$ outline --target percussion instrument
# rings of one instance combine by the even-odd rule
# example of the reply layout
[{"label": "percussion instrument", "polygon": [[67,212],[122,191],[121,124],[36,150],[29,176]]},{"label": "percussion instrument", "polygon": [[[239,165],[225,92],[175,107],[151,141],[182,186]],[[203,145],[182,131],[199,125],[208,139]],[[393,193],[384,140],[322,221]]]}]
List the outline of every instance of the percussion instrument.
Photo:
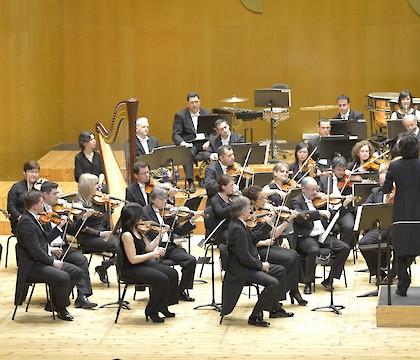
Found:
[{"label": "percussion instrument", "polygon": [[372,115],[373,113],[373,118],[377,126],[381,127],[386,127],[386,122],[390,119],[392,111],[390,103],[392,99],[398,98],[399,93],[393,92],[376,92],[368,94],[368,108]]},{"label": "percussion instrument", "polygon": [[263,110],[263,120],[270,122],[272,119],[273,123],[273,126],[276,127],[280,122],[288,120],[290,116],[289,114],[289,110],[286,108],[282,108],[274,107],[273,109],[267,108]]},{"label": "percussion instrument", "polygon": [[222,99],[219,101],[226,103],[236,103],[245,102],[249,99],[248,98],[244,98],[238,97],[235,95],[233,95],[233,96],[229,98]]}]

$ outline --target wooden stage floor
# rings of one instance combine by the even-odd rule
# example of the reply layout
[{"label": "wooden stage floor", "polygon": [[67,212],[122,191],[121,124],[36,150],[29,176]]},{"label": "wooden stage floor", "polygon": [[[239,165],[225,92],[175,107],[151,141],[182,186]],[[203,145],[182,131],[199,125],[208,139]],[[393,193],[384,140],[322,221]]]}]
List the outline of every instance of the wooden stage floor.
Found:
[{"label": "wooden stage floor", "polygon": [[[131,301],[132,311],[123,310],[118,324],[114,324],[115,309],[83,310],[70,306],[69,311],[75,318],[74,322],[53,321],[50,314],[42,310],[45,298],[44,288],[38,285],[29,312],[25,314],[24,307],[19,307],[15,321],[11,321],[16,270],[13,250],[9,257],[9,268],[4,268],[6,237],[1,235],[0,242],[4,247],[0,270],[0,359],[60,358],[87,359],[239,359],[247,358],[288,359],[418,359],[418,347],[420,332],[412,328],[376,328],[376,312],[377,298],[355,298],[359,294],[375,289],[373,285],[368,284],[368,274],[353,272],[366,266],[360,258],[355,266],[350,256],[346,266],[349,287],[345,289],[343,280],[336,281],[335,302],[346,306],[341,317],[329,312],[311,312],[312,307],[329,304],[329,294],[318,283],[316,293],[305,297],[310,302],[306,308],[284,302],[287,310],[295,312],[294,318],[272,319],[270,328],[258,328],[247,325],[247,318],[255,302],[255,296],[242,295],[234,312],[225,318],[223,325],[219,325],[219,314],[212,310],[193,310],[194,306],[207,303],[211,300],[211,284],[197,284],[191,293],[196,299],[195,303],[181,303],[170,308],[176,313],[176,318],[167,320],[164,324],[146,323],[144,315],[146,293],[139,293],[139,300],[132,301],[133,289],[128,294],[127,299]],[[101,284],[93,272],[94,267],[100,260],[95,258],[90,268],[94,292],[91,299],[101,304],[116,300],[117,296],[114,269],[110,269],[111,287]],[[413,265],[413,285],[420,284],[420,275],[418,265]],[[216,269],[216,299],[220,299],[220,271]],[[210,280],[210,266],[206,265],[203,276],[205,280]],[[202,249],[193,246],[194,256],[203,255]]]}]

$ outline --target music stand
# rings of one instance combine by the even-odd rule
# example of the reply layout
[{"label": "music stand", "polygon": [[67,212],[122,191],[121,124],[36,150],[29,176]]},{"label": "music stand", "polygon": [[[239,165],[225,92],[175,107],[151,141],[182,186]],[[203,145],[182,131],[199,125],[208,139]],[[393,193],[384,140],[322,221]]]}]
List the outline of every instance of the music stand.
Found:
[{"label": "music stand", "polygon": [[[376,247],[377,251],[377,266],[376,283],[377,289],[364,294],[359,295],[356,297],[363,297],[378,296],[381,277],[381,257],[382,229],[386,229],[390,227],[392,223],[392,213],[393,205],[389,204],[365,204],[359,207],[355,222],[355,229],[370,229],[373,227],[378,230],[378,243]],[[389,263],[387,267],[389,270]],[[388,277],[389,279],[389,272]]]},{"label": "music stand", "polygon": [[319,156],[320,159],[331,159],[338,155],[344,156],[347,161],[351,161],[352,155],[351,155],[353,147],[357,141],[357,139],[349,138],[345,136],[341,135],[331,135],[333,136],[320,137]]},{"label": "music stand", "polygon": [[263,187],[269,183],[270,183],[273,178],[273,172],[255,172],[253,175],[252,185]]},{"label": "music stand", "polygon": [[380,186],[376,183],[353,183],[352,186],[352,194],[356,197],[361,197],[361,202],[359,203],[363,203],[366,201],[372,190],[374,188]]},{"label": "music stand", "polygon": [[331,128],[331,135],[337,135],[352,136],[356,136],[359,140],[367,138],[367,128],[366,121],[362,119],[356,121],[340,120],[330,120]]},{"label": "music stand", "polygon": [[266,164],[266,155],[267,145],[260,145],[257,143],[237,143],[231,145],[235,157],[235,161],[243,165],[244,162],[248,154],[249,149],[252,148],[251,154],[250,154],[247,165],[254,164]]},{"label": "music stand", "polygon": [[[183,206],[185,206],[189,208],[190,210],[197,211],[202,201],[203,197],[204,196],[199,195],[199,196],[192,197],[187,199],[184,204]],[[191,232],[187,234],[188,242],[188,253],[192,254],[191,253]]]},{"label": "music stand", "polygon": [[[271,115],[273,111],[273,107],[287,108],[291,106],[291,94],[290,89],[277,89],[267,88],[265,89],[255,89],[254,98],[255,107],[270,107],[270,113]],[[272,116],[270,115],[271,146],[271,160],[275,160],[274,149],[274,122]]]},{"label": "music stand", "polygon": [[209,135],[215,132],[215,123],[218,119],[222,119],[228,123],[230,127],[231,125],[231,116],[222,115],[216,114],[218,115],[200,115],[198,118],[197,133],[203,133],[207,135]]},{"label": "music stand", "polygon": [[388,120],[387,123],[387,140],[389,141],[393,141],[397,139],[400,134],[406,132],[406,130],[402,124],[402,120]]}]

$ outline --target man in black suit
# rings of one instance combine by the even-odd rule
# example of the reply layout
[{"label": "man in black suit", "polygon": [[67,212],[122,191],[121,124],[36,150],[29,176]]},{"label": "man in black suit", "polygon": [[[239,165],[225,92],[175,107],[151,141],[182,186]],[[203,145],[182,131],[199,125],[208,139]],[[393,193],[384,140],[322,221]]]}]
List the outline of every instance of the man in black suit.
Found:
[{"label": "man in black suit", "polygon": [[337,102],[339,113],[333,118],[338,119],[353,121],[356,121],[362,119],[364,119],[364,114],[360,112],[351,110],[350,107],[350,100],[348,96],[344,95],[339,95],[337,98]]},{"label": "man in black suit", "polygon": [[141,117],[136,120],[136,157],[147,154],[151,153],[154,148],[159,146],[159,142],[157,138],[149,136],[149,120],[145,117]]},{"label": "man in black suit", "polygon": [[307,141],[309,149],[309,154],[313,152],[316,147],[317,149],[315,152],[312,156],[312,160],[318,161],[319,159],[319,151],[320,141],[321,137],[325,137],[330,136],[331,128],[331,124],[329,120],[327,119],[319,119],[317,127],[319,136],[312,138]]},{"label": "man in black suit", "polygon": [[[332,260],[330,275],[321,283],[326,289],[331,291],[332,287],[333,278],[340,278],[346,260],[350,251],[350,246],[344,242],[329,235],[324,242],[320,242],[320,237],[325,231],[328,225],[327,220],[330,220],[332,214],[327,210],[317,210],[311,202],[319,195],[317,182],[312,177],[305,177],[302,181],[302,194],[292,199],[291,206],[295,210],[306,213],[308,217],[296,217],[294,220],[294,228],[297,239],[297,252],[305,255],[306,259],[304,280],[305,284],[304,293],[309,295],[312,292],[311,285],[315,278],[316,257],[320,255],[320,248],[329,248],[334,256]],[[345,200],[343,206],[347,205]]]},{"label": "man in black suit", "polygon": [[247,283],[253,283],[264,286],[264,290],[260,294],[258,300],[248,320],[248,324],[258,326],[269,326],[268,322],[264,321],[263,316],[263,310],[270,312],[270,318],[287,317],[293,316],[293,313],[288,313],[280,306],[279,301],[285,298],[286,284],[286,269],[281,265],[271,264],[267,262],[262,262],[252,238],[253,236],[246,226],[246,221],[251,217],[251,204],[249,199],[243,196],[239,196],[232,201],[230,207],[232,219],[229,225],[227,238],[228,258],[228,264],[223,282],[222,295],[222,316],[226,315],[232,312],[239,298],[243,286]]},{"label": "man in black suit", "polygon": [[[52,232],[47,234],[39,221],[39,214],[44,211],[44,204],[42,193],[36,190],[32,190],[25,195],[24,201],[26,210],[18,222],[17,230],[18,274],[15,298],[15,303],[21,303],[25,290],[25,281],[39,281],[49,283],[51,291],[52,304],[56,310],[60,319],[72,322],[73,318],[68,312],[66,308],[70,304],[69,297],[71,290],[75,284],[79,282],[83,274],[81,269],[74,265],[54,258],[49,252],[48,245],[50,239],[54,237],[57,233]],[[64,226],[64,220],[59,226]]]},{"label": "man in black suit", "polygon": [[197,140],[205,140],[205,134],[197,133],[198,119],[199,116],[206,116],[211,114],[207,110],[200,108],[201,104],[199,95],[195,93],[189,93],[187,96],[187,107],[175,114],[173,125],[173,142],[178,146],[183,146],[191,149],[191,156],[184,165],[185,175],[187,181],[189,185],[188,190],[191,192],[195,192],[193,166],[194,158],[200,150],[193,142]]},{"label": "man in black suit", "polygon": [[407,133],[411,133],[416,137],[419,142],[420,140],[420,130],[418,126],[418,120],[415,115],[411,114],[409,114],[404,116],[402,120],[402,124],[407,132]]},{"label": "man in black suit", "polygon": [[[195,215],[181,226],[175,216],[166,217],[162,217],[161,212],[167,203],[168,197],[167,190],[155,185],[150,195],[150,204],[143,208],[144,219],[156,222],[162,225],[167,224],[173,229],[169,238],[168,233],[164,233],[159,246],[166,248],[166,252],[164,259],[172,260],[177,265],[182,266],[182,275],[179,286],[180,293],[178,299],[186,301],[195,301],[186,291],[193,288],[194,275],[197,261],[194,257],[186,252],[184,248],[177,246],[174,242],[174,235],[186,235],[196,228],[195,221],[200,215]],[[157,234],[152,232],[147,234],[150,239],[154,239]]]},{"label": "man in black suit", "polygon": [[233,165],[235,160],[233,149],[228,145],[223,145],[218,148],[217,152],[218,156],[218,160],[213,162],[207,166],[205,173],[205,186],[207,194],[207,206],[210,206],[210,200],[213,196],[217,194],[219,190],[219,186],[218,182],[221,175],[226,174],[229,167]]},{"label": "man in black suit", "polygon": [[18,221],[22,215],[25,209],[24,202],[24,197],[27,192],[33,189],[39,178],[40,166],[36,161],[31,160],[25,163],[23,167],[23,173],[24,179],[14,184],[9,191],[8,195],[7,204],[7,210],[10,215],[10,220],[12,233],[16,236],[16,229]]}]

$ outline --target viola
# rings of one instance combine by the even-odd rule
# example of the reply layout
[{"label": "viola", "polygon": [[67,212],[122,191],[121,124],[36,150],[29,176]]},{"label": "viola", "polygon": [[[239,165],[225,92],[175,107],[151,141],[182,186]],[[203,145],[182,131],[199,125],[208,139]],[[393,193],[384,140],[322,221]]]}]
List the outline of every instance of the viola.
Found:
[{"label": "viola", "polygon": [[51,222],[57,225],[61,223],[62,221],[62,219],[60,215],[54,212],[50,212],[46,213],[40,213],[39,215],[39,219],[42,224],[46,224],[50,222]]}]

